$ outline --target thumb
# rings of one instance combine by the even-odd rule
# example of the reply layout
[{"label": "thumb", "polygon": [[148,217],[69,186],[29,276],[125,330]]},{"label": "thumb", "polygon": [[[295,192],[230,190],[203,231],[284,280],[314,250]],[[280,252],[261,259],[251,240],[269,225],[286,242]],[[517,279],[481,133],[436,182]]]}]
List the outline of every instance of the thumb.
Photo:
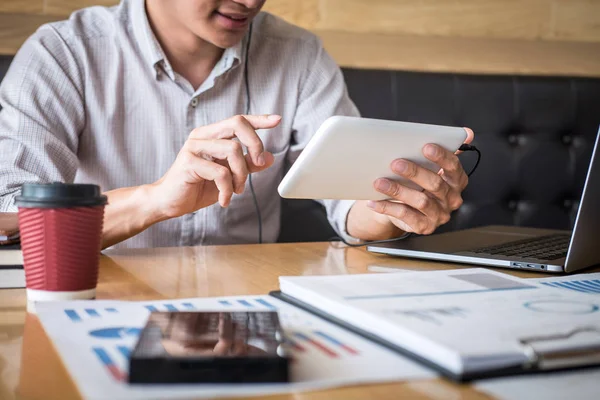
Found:
[{"label": "thumb", "polygon": [[258,166],[254,164],[250,155],[248,154],[245,155],[246,160],[248,167],[250,173],[253,173],[262,171],[272,166],[275,160],[273,154],[266,150],[263,154],[265,159],[265,164],[262,166]]},{"label": "thumb", "polygon": [[254,129],[267,129],[275,127],[279,124],[282,118],[280,115],[274,114],[267,114],[263,115],[242,115],[250,124]]}]

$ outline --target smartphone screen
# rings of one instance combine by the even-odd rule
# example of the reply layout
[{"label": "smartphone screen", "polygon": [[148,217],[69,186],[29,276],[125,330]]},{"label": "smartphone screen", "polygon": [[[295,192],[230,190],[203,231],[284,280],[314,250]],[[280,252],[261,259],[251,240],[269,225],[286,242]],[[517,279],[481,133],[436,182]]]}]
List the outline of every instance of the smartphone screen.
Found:
[{"label": "smartphone screen", "polygon": [[282,331],[277,312],[271,311],[256,311],[254,312],[157,312],[151,313],[145,327],[142,331],[131,357],[129,381],[133,383],[236,382],[284,382],[288,380],[288,365]]},{"label": "smartphone screen", "polygon": [[148,322],[148,328],[160,329],[160,344],[168,355],[180,357],[200,357],[204,356],[219,357],[254,356],[276,355],[280,343],[279,320],[276,312],[170,312],[166,313],[152,313]]}]

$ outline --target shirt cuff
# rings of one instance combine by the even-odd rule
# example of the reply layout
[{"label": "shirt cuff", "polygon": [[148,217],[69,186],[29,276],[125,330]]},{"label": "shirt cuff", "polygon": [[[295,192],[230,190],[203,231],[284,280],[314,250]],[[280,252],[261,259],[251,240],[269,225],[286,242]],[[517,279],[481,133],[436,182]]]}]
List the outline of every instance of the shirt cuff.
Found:
[{"label": "shirt cuff", "polygon": [[17,212],[18,210],[17,206],[15,202],[15,199],[18,193],[11,193],[0,197],[0,212]]},{"label": "shirt cuff", "polygon": [[336,214],[337,230],[340,236],[347,242],[351,244],[359,244],[364,242],[360,239],[350,235],[347,230],[347,221],[350,210],[356,201],[352,200],[342,200],[338,206],[336,210]]}]

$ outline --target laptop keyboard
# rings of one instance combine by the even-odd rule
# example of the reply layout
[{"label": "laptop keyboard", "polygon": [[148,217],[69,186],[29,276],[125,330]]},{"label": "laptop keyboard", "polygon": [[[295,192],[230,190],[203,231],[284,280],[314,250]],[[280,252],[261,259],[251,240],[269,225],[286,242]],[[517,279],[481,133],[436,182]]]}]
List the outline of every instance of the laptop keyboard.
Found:
[{"label": "laptop keyboard", "polygon": [[508,256],[511,257],[544,259],[551,260],[566,257],[570,240],[570,235],[566,234],[555,234],[551,235],[525,239],[488,247],[479,248],[471,251],[477,253]]}]

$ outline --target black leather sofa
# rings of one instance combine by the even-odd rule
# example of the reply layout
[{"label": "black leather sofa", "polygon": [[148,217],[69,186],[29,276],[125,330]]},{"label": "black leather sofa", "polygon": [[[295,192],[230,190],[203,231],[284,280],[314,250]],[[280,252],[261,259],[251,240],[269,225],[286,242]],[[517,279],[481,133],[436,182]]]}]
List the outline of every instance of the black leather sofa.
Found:
[{"label": "black leather sofa", "polygon": [[[600,123],[600,79],[559,77],[503,76],[489,76],[344,69],[348,90],[364,117],[388,119],[471,127],[476,133],[475,143],[483,154],[480,165],[464,195],[465,203],[453,216],[452,220],[438,231],[444,231],[491,224],[517,225],[561,229],[568,229],[572,227],[591,154]],[[321,207],[313,201],[285,200],[280,242],[328,240],[333,234]],[[474,153],[466,153],[462,156],[466,169],[470,168],[476,159]],[[0,80],[4,75],[11,57],[0,57]]]}]

